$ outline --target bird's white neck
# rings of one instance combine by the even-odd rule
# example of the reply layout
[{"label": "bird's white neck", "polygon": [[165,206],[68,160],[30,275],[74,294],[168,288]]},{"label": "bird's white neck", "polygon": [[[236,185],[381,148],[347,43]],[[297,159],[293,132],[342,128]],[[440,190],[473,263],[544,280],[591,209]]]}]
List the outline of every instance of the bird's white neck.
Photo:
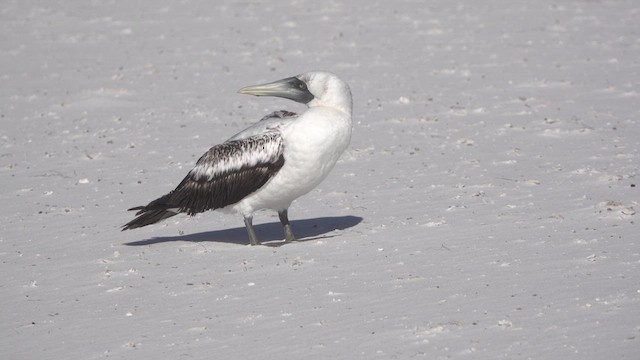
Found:
[{"label": "bird's white neck", "polygon": [[307,104],[310,108],[319,107],[325,107],[334,109],[345,113],[352,116],[352,106],[353,108],[351,91],[347,85],[343,83],[333,84],[331,88],[324,92],[322,97],[317,97]]}]

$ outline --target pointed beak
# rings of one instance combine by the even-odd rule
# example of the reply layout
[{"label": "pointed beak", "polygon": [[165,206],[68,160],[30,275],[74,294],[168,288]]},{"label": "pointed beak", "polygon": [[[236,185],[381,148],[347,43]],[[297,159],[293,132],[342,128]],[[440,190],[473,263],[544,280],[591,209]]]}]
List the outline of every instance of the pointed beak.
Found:
[{"label": "pointed beak", "polygon": [[265,84],[243,87],[237,93],[258,96],[271,96],[284,98],[305,104],[313,100],[314,96],[309,91],[306,84],[296,77],[288,78]]}]

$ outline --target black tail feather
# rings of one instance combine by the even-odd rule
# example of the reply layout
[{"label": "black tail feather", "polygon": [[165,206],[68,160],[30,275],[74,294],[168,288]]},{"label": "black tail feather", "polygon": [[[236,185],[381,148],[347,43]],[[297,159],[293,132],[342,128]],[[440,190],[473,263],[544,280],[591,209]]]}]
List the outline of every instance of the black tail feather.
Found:
[{"label": "black tail feather", "polygon": [[137,217],[123,226],[122,231],[141,227],[153,224],[178,214],[175,212],[163,209],[149,209],[143,206],[130,209],[128,210],[140,210],[136,213]]},{"label": "black tail feather", "polygon": [[139,206],[128,209],[128,211],[137,211],[136,218],[123,226],[122,231],[141,227],[153,224],[178,214],[177,213],[175,207],[170,204],[169,203],[171,193],[158,198],[145,206]]}]

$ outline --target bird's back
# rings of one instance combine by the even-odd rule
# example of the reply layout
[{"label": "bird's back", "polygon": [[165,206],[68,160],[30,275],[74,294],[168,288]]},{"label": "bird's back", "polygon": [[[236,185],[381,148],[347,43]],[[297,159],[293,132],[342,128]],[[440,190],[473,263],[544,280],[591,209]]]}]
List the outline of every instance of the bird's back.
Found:
[{"label": "bird's back", "polygon": [[296,113],[283,110],[275,111],[265,116],[257,122],[228,139],[227,141],[240,140],[250,137],[266,133],[267,131],[274,130],[280,130],[288,125],[298,117]]}]

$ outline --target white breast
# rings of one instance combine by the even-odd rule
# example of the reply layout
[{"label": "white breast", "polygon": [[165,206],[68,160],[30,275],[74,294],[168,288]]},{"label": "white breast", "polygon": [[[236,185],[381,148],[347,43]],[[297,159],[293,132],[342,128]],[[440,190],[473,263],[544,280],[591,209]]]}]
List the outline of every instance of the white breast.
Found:
[{"label": "white breast", "polygon": [[282,210],[288,208],[292,201],[314,189],[329,173],[350,142],[351,134],[351,118],[350,114],[330,108],[317,107],[309,109],[296,120],[283,129],[285,163],[278,173],[262,188],[230,207],[244,215],[248,215],[259,209],[265,209]]}]

